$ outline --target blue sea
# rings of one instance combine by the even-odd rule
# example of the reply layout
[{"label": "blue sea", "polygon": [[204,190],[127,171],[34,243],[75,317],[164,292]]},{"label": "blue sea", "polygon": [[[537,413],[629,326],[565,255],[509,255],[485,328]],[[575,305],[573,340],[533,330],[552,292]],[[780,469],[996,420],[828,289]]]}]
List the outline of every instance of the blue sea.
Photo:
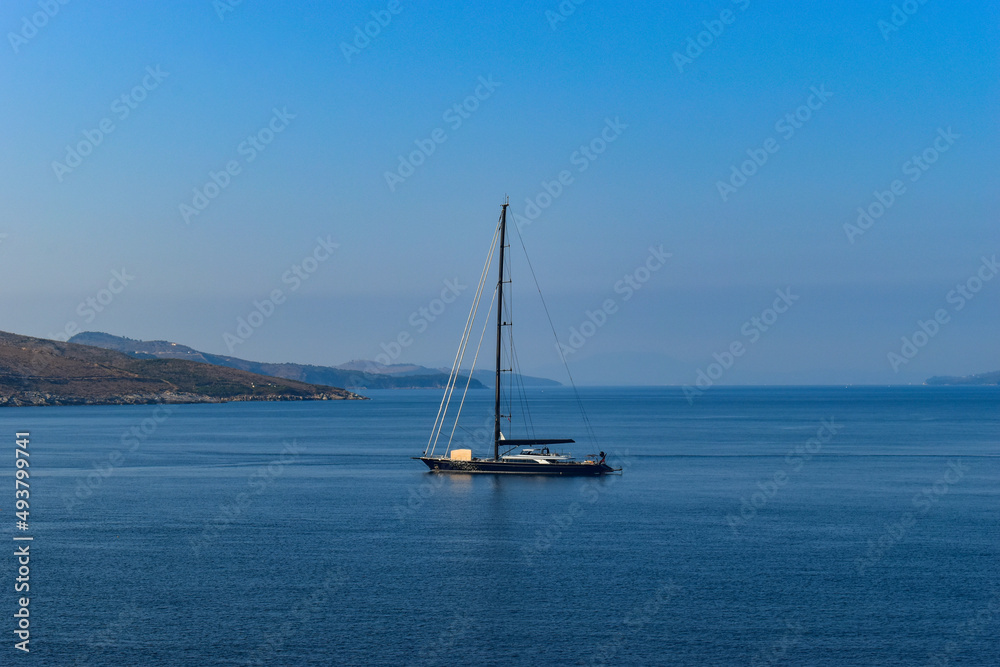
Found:
[{"label": "blue sea", "polygon": [[[437,391],[372,391],[370,401],[32,408],[0,410],[6,449],[0,505],[0,537],[9,545],[0,563],[2,665],[1000,665],[1000,387],[770,387],[713,389],[689,402],[679,388],[583,388],[579,393],[597,441],[591,439],[570,388],[528,391],[536,435],[578,439],[569,449],[577,457],[603,450],[623,474],[596,479],[431,475],[420,462],[441,396]],[[30,654],[14,649],[17,607],[15,536],[30,535]],[[14,528],[14,436],[30,431],[30,527]],[[472,395],[465,411],[475,417],[456,442],[478,448],[493,394]]]}]

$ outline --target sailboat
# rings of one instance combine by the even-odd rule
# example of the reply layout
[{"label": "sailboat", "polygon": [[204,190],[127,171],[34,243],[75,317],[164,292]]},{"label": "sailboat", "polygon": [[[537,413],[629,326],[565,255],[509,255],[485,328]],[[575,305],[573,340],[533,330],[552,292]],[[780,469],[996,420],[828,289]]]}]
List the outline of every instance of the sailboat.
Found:
[{"label": "sailboat", "polygon": [[[568,453],[557,452],[549,447],[574,443],[572,438],[529,438],[507,439],[501,431],[502,419],[511,420],[511,414],[502,413],[503,373],[513,374],[513,368],[503,368],[503,329],[512,325],[504,321],[505,307],[504,293],[508,280],[504,251],[509,248],[506,223],[509,200],[504,200],[499,220],[473,303],[430,438],[422,456],[412,458],[422,460],[432,472],[589,476],[597,476],[621,471],[607,464],[604,451],[577,461]],[[499,257],[499,274],[493,294],[496,310],[495,388],[492,437],[493,457],[473,458],[471,448],[451,448],[473,373],[467,374],[454,423],[443,446],[444,455],[436,454],[456,388],[462,378],[459,372],[468,349],[488,279],[491,264],[497,253]],[[474,369],[488,324],[488,319],[479,338],[472,364]],[[513,357],[512,340],[508,350]]]}]

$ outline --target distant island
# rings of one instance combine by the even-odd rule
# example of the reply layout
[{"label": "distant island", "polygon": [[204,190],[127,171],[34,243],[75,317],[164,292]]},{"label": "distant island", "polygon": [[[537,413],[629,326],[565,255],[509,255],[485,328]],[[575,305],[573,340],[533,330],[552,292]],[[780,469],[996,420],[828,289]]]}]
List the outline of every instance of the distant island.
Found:
[{"label": "distant island", "polygon": [[347,390],[274,377],[182,359],[137,358],[117,351],[69,342],[62,342],[0,332],[0,406],[90,405],[170,403],[213,403],[233,401],[343,400],[365,398]]},{"label": "distant island", "polygon": [[[363,390],[368,389],[409,388],[443,388],[447,381],[447,374],[438,370],[410,365],[395,365],[387,366],[371,361],[354,362],[336,367],[289,363],[273,363],[257,362],[233,357],[202,352],[185,345],[166,341],[142,341],[99,332],[83,332],[70,338],[68,342],[114,350],[139,359],[181,359],[301,382]],[[473,381],[472,388],[484,388],[480,382]]]},{"label": "distant island", "polygon": [[934,376],[924,382],[928,385],[1000,385],[1000,371],[983,373],[966,376]]},{"label": "distant island", "polygon": [[[368,360],[358,360],[335,366],[324,366],[290,363],[267,363],[202,352],[185,345],[168,341],[144,341],[98,332],[83,332],[70,338],[69,342],[115,350],[139,359],[184,359],[297,381],[359,390],[384,389],[444,388],[451,369],[435,369],[413,364],[395,364],[387,365]],[[475,371],[469,387],[475,389],[493,386],[493,376],[487,371]],[[560,383],[551,380],[522,375],[519,380],[526,386],[560,386]],[[467,374],[459,380],[464,387]]]}]

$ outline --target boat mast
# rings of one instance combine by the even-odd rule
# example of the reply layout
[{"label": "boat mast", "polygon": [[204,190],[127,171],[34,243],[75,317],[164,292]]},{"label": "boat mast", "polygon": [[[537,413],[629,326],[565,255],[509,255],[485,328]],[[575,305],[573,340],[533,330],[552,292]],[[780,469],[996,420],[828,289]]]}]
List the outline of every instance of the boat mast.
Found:
[{"label": "boat mast", "polygon": [[497,319],[495,396],[494,454],[494,460],[499,460],[499,445],[501,433],[500,423],[501,389],[501,347],[502,339],[501,334],[503,322],[503,295],[504,273],[504,254],[506,219],[506,212],[509,200],[505,200],[502,209],[500,223],[499,276],[498,280]]}]

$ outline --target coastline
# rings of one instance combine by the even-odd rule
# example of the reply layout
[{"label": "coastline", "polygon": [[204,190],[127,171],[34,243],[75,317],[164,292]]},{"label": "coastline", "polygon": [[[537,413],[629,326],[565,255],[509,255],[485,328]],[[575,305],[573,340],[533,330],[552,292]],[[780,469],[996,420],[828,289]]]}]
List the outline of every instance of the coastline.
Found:
[{"label": "coastline", "polygon": [[305,396],[289,394],[277,394],[255,395],[245,394],[222,397],[209,396],[185,392],[166,392],[143,394],[127,394],[98,398],[31,392],[10,396],[0,396],[0,407],[39,407],[101,405],[193,404],[206,403],[312,401],[353,400],[370,400],[368,397],[346,391],[344,395],[328,392]]}]

